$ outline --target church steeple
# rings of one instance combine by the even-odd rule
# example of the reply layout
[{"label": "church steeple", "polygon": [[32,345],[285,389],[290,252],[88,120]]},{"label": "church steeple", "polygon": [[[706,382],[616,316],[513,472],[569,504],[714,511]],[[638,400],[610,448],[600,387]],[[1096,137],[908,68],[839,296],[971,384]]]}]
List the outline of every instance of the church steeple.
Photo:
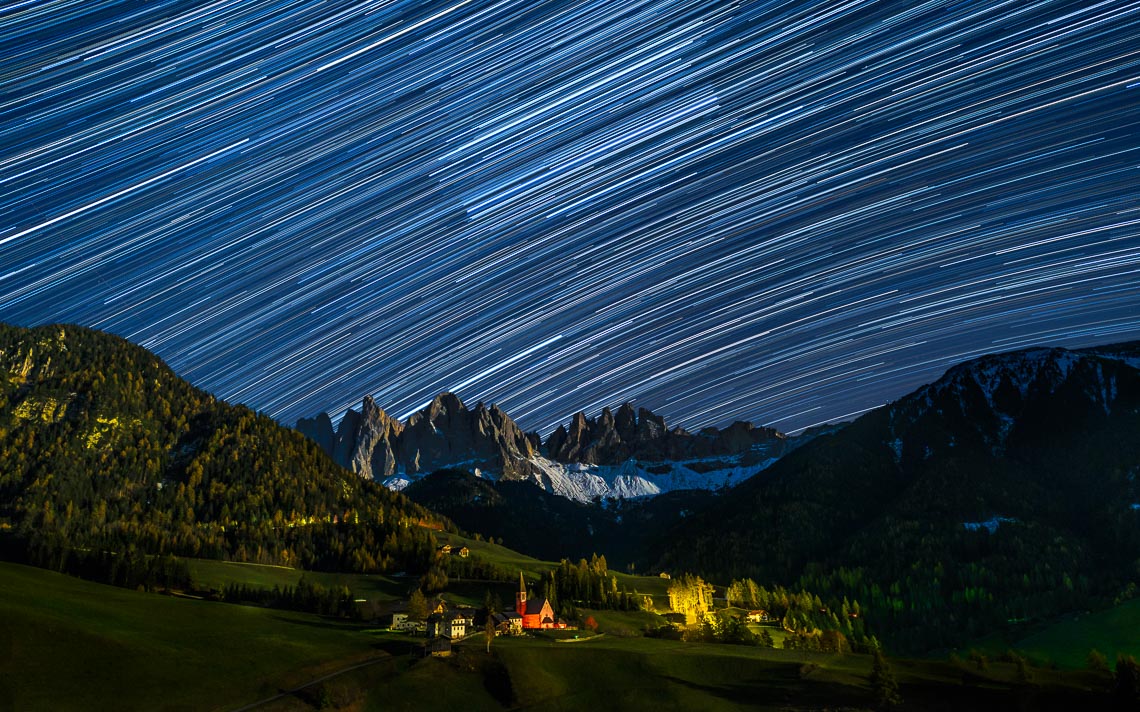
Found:
[{"label": "church steeple", "polygon": [[516,612],[520,615],[525,615],[527,597],[525,583],[522,572],[520,570],[519,589],[516,595]]}]

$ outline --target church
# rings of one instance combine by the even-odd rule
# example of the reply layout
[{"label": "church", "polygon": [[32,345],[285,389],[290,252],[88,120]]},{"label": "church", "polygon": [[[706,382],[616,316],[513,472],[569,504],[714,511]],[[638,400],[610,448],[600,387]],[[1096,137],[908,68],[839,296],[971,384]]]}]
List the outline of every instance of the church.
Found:
[{"label": "church", "polygon": [[516,594],[516,611],[522,618],[522,626],[523,630],[565,628],[565,624],[560,624],[556,622],[553,610],[547,598],[528,600],[525,583],[522,572],[520,570],[520,583],[519,590]]}]

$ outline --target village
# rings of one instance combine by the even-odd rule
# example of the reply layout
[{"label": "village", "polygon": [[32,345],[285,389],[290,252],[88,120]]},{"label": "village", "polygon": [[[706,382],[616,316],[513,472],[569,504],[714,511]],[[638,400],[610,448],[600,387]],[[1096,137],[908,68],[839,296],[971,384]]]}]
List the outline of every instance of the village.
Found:
[{"label": "village", "polygon": [[[427,602],[425,618],[422,611],[417,614],[410,602],[399,602],[390,614],[390,630],[427,637],[427,641],[421,647],[421,653],[439,656],[449,654],[453,643],[478,633],[490,634],[496,636],[520,636],[535,630],[575,630],[577,626],[557,618],[549,600],[545,598],[529,598],[524,577],[520,571],[514,609],[498,611],[464,605],[451,604],[441,596]],[[468,554],[456,550],[456,554],[464,557]]]},{"label": "village", "polygon": [[[412,653],[424,656],[450,656],[453,644],[480,634],[488,643],[496,637],[515,637],[543,634],[564,642],[584,640],[599,634],[595,613],[602,618],[603,611],[576,611],[571,607],[569,616],[560,616],[551,600],[543,595],[536,595],[520,569],[512,605],[502,605],[497,594],[492,598],[489,590],[484,606],[472,605],[470,596],[459,602],[442,591],[428,598],[418,589],[407,599],[392,602],[375,618],[391,631],[423,639]],[[638,600],[628,615],[642,616],[644,621],[656,621],[655,635],[682,638],[703,627],[721,629],[730,624],[740,632],[746,627],[757,633],[757,644],[773,647],[773,632],[782,640],[782,621],[765,610],[730,607],[725,598],[714,599],[712,586],[700,581],[696,586],[684,576],[682,580],[671,580],[670,574],[662,572],[651,578],[670,593],[668,607],[655,606],[652,596],[628,597],[629,601]],[[465,545],[442,544],[437,550],[444,559],[469,559],[472,551]],[[582,561],[579,566],[605,567],[604,556],[589,562]],[[741,637],[752,639],[751,633],[740,633]]]}]

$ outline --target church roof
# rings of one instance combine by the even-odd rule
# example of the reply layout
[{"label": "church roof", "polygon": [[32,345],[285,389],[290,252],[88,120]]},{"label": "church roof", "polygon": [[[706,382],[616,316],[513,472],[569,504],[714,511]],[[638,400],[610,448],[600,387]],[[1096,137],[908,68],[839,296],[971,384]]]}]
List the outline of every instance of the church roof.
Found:
[{"label": "church roof", "polygon": [[537,615],[541,613],[544,607],[548,605],[548,599],[543,598],[541,599],[531,599],[526,601],[526,606],[525,613],[528,615]]}]

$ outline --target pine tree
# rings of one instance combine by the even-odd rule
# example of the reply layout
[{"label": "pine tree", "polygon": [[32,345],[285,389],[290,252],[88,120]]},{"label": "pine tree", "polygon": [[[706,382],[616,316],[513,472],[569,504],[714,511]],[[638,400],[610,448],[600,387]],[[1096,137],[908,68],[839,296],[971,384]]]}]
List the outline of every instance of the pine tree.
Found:
[{"label": "pine tree", "polygon": [[1140,664],[1131,656],[1118,655],[1116,664],[1115,677],[1115,683],[1113,693],[1116,709],[1132,711],[1140,710]]},{"label": "pine tree", "polygon": [[880,710],[889,710],[902,702],[897,681],[890,666],[881,650],[876,649],[874,653],[872,669],[869,679],[874,707]]}]

